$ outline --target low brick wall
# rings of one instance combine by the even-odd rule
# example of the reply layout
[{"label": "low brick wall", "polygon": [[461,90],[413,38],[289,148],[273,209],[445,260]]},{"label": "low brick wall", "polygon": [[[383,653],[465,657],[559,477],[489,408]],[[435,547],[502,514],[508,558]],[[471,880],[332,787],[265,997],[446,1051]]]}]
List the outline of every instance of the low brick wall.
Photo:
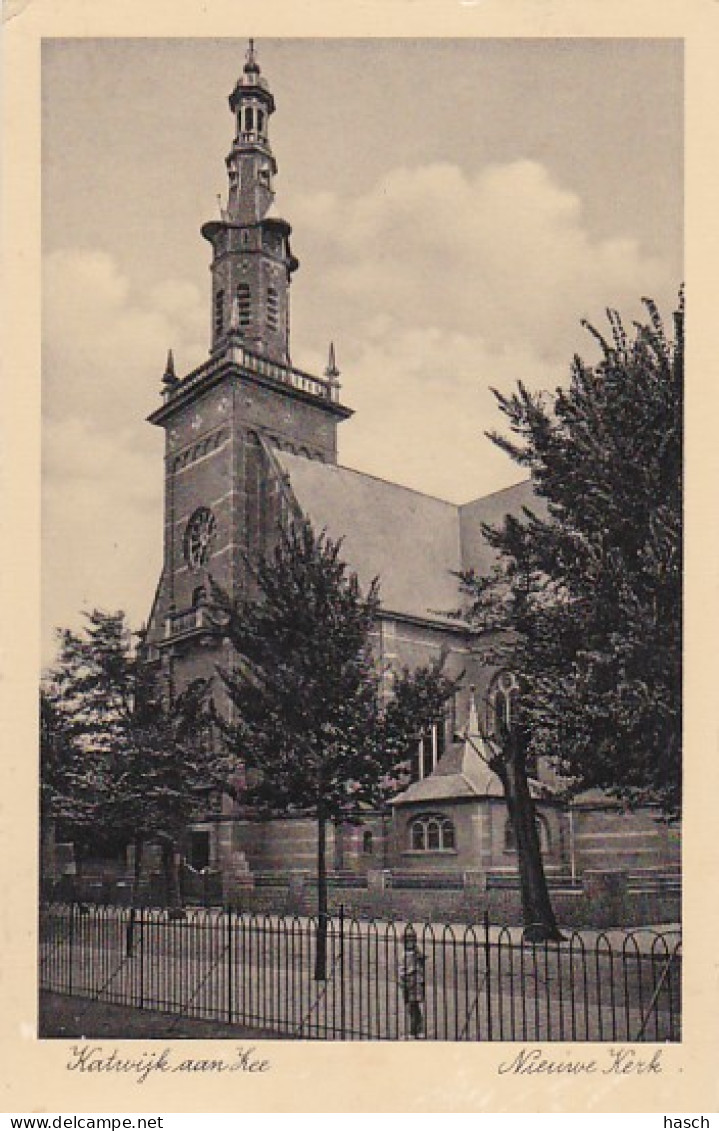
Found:
[{"label": "low brick wall", "polygon": [[[336,914],[342,906],[347,915],[364,919],[478,923],[488,911],[491,923],[515,927],[522,924],[520,891],[515,876],[488,877],[482,873],[470,873],[457,877],[454,887],[442,886],[430,877],[416,877],[407,886],[387,872],[370,872],[366,881],[343,884],[333,877],[328,890],[329,913]],[[584,873],[581,887],[567,888],[551,883],[550,897],[559,925],[567,929],[620,927],[625,928],[680,922],[681,915],[681,895],[677,881],[665,883],[659,877],[631,878],[626,872],[606,870]],[[317,889],[313,875],[302,871],[239,886],[227,894],[229,903],[244,911],[290,915],[315,915],[317,911]],[[47,898],[118,904],[131,902],[131,886],[128,882],[59,883]],[[143,891],[139,902],[159,906],[164,903],[164,890],[159,873]],[[216,905],[226,901],[213,895],[216,885],[208,893],[208,903]]]},{"label": "low brick wall", "polygon": [[[680,922],[681,917],[681,895],[651,891],[642,892],[630,890],[616,903],[609,905],[591,897],[584,891],[555,890],[550,893],[551,903],[560,927],[577,929],[588,928],[600,929],[614,927],[628,928]],[[522,925],[520,896],[518,890],[490,890],[487,903],[491,922],[511,926]]]},{"label": "low brick wall", "polygon": [[[337,913],[342,906],[348,916],[370,919],[473,923],[480,922],[488,910],[491,923],[510,926],[522,925],[521,900],[518,886],[510,881],[494,887],[484,876],[468,875],[461,890],[448,890],[430,886],[394,887],[389,874],[380,879],[370,875],[367,888],[331,883],[328,892],[329,913]],[[558,923],[565,928],[586,928],[631,927],[678,922],[681,917],[681,896],[678,890],[662,890],[662,886],[648,881],[643,890],[630,886],[628,874],[619,872],[586,873],[581,889],[552,888],[550,896]],[[310,876],[293,876],[289,884],[261,886],[238,893],[238,904],[243,910],[291,915],[314,915],[317,911],[316,885]]]}]

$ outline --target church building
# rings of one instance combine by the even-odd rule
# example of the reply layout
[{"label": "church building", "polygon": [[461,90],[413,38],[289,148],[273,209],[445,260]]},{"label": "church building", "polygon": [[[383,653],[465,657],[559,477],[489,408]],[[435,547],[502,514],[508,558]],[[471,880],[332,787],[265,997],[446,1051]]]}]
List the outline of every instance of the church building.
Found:
[{"label": "church building", "polygon": [[[512,673],[489,669],[482,661],[471,625],[447,613],[458,606],[457,572],[471,567],[480,574],[492,567],[493,555],[480,528],[537,501],[528,481],[460,506],[343,466],[338,455],[338,428],[352,413],[344,403],[333,347],[324,374],[315,376],[292,365],[290,343],[290,288],[299,264],[291,248],[291,225],[274,211],[276,163],[269,136],[275,101],[250,40],[246,63],[228,101],[235,131],[227,161],[227,205],[201,229],[211,248],[210,350],[208,359],[183,377],[176,373],[171,351],[162,381],[161,402],[148,419],[164,431],[164,561],[143,644],[145,658],[172,696],[197,677],[211,677],[231,656],[206,607],[209,574],[234,598],[249,591],[252,564],[270,550],[278,525],[303,515],[333,538],[344,538],[342,555],[365,588],[379,576],[382,605],[373,636],[379,663],[415,666],[446,652],[448,674],[465,676],[445,721],[421,742],[412,783],[393,800],[390,813],[369,814],[364,825],[334,830],[329,856],[334,873],[345,875],[382,871],[418,874],[515,871],[516,856],[500,784],[476,752],[500,716],[511,712],[517,689]],[[666,869],[678,863],[678,849],[667,828],[647,814],[628,815],[601,797],[582,798],[570,808],[559,799],[551,766],[535,766],[532,786],[548,872],[578,875],[587,868]],[[220,869],[228,890],[268,874],[314,869],[316,847],[313,823],[300,817],[263,822],[248,820],[228,797],[189,833],[186,858],[193,869]]]}]

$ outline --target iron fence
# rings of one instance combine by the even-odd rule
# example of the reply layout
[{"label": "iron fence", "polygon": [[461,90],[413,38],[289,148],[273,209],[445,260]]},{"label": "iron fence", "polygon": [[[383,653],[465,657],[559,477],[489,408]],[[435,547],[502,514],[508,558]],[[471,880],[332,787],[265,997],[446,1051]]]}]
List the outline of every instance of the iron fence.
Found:
[{"label": "iron fence", "polygon": [[[107,1002],[275,1031],[279,1037],[392,1040],[407,1038],[409,1025],[400,979],[405,924],[359,921],[340,914],[327,920],[327,979],[314,979],[317,920],[308,918],[245,914],[236,910],[190,909],[183,918],[171,918],[166,910],[93,905],[55,904],[42,906],[40,917],[40,989]],[[416,931],[425,966],[422,1035],[425,1039],[452,1041],[678,1041],[680,1037],[681,939],[679,933],[646,930],[569,933],[562,943],[531,942],[517,929],[491,926],[487,920],[478,926],[418,925]]]}]

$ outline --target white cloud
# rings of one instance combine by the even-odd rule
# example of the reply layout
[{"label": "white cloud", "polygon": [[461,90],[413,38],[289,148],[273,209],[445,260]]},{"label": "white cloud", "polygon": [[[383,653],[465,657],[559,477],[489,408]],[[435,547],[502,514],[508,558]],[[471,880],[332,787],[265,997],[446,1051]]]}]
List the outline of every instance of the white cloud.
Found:
[{"label": "white cloud", "polygon": [[575,350],[593,358],[595,345],[579,324],[584,315],[601,326],[607,305],[618,308],[628,321],[642,313],[640,297],[647,292],[667,305],[675,299],[677,283],[660,260],[643,255],[635,240],[594,238],[583,224],[581,200],[558,184],[539,163],[526,160],[487,167],[473,178],[449,164],[393,170],[366,195],[343,200],[329,193],[299,202],[293,219],[307,246],[294,297],[295,352],[306,344],[301,363],[320,368],[325,358],[317,344],[334,337],[345,382],[344,395],[358,416],[341,431],[341,461],[461,502],[517,480],[523,474],[484,438],[484,431],[502,427],[502,420],[489,386],[508,392],[520,378],[531,387],[553,388],[566,381]]},{"label": "white cloud", "polygon": [[367,340],[358,355],[346,387],[346,398],[356,411],[356,418],[341,427],[340,449],[343,462],[457,502],[463,502],[523,478],[523,473],[486,439],[485,432],[501,423],[491,386],[507,391],[519,376],[529,375],[543,385],[552,382],[552,367],[518,344],[508,343],[503,350],[493,354],[480,336],[441,332],[435,327],[403,330],[397,328],[389,341]]},{"label": "white cloud", "polygon": [[[578,324],[583,315],[600,324],[606,305],[616,306],[629,319],[641,313],[640,296],[648,292],[669,311],[677,285],[661,261],[646,256],[632,239],[596,239],[583,223],[581,202],[535,161],[489,166],[473,177],[450,164],[392,170],[367,194],[344,199],[328,192],[296,203],[291,212],[303,268],[293,288],[293,358],[304,368],[321,371],[326,361],[326,342],[334,337],[345,384],[343,394],[357,415],[340,430],[341,462],[460,502],[520,479],[521,473],[482,435],[502,422],[489,386],[509,390],[519,378],[536,387],[553,387],[566,379],[572,354],[578,348],[591,354],[592,342]],[[145,294],[136,290],[108,254],[70,249],[47,256],[44,285],[44,604],[46,625],[75,623],[82,604],[126,607],[135,624],[147,615],[161,561],[161,436],[143,421],[156,403],[167,347],[174,348],[178,371],[190,370],[206,356],[210,297],[185,280],[169,279]]]},{"label": "white cloud", "polygon": [[[294,223],[310,248],[303,256],[303,269],[335,296],[330,309],[343,336],[359,340],[379,314],[391,313],[393,327],[434,326],[449,336],[453,331],[482,337],[490,350],[503,349],[510,340],[541,356],[564,362],[575,343],[578,320],[585,315],[595,318],[609,305],[636,310],[639,297],[649,289],[657,298],[673,297],[678,280],[667,279],[667,270],[659,260],[643,256],[634,239],[594,239],[583,225],[580,199],[553,181],[551,174],[537,162],[525,160],[487,167],[472,178],[452,164],[393,170],[366,195],[343,201],[329,194],[299,203]],[[297,286],[298,306],[311,327],[317,326],[319,312],[326,323],[328,305],[304,303],[300,296],[304,281]]]},{"label": "white cloud", "polygon": [[161,532],[161,444],[150,445],[148,451],[128,433],[114,435],[97,431],[93,423],[71,418],[66,421],[46,421],[43,442],[42,542],[43,660],[51,658],[53,627],[78,625],[81,609],[123,607],[135,627],[147,616],[162,557]]},{"label": "white cloud", "polygon": [[196,287],[182,280],[167,280],[146,295],[134,293],[131,284],[107,253],[63,249],[48,256],[44,264],[43,373],[43,660],[51,659],[53,626],[77,625],[83,607],[125,608],[134,626],[147,616],[162,562],[162,435],[145,422],[145,417],[159,402],[158,393],[167,350],[172,345],[179,365],[196,366],[206,349],[205,304]]},{"label": "white cloud", "polygon": [[146,295],[132,293],[130,280],[123,276],[110,256],[103,252],[59,250],[45,259],[43,282],[43,409],[53,418],[62,419],[69,415],[96,420],[101,430],[135,426],[141,413],[155,405],[168,347],[174,347],[177,363],[193,367],[208,347],[202,324],[205,304],[196,288],[185,282],[169,281]]}]

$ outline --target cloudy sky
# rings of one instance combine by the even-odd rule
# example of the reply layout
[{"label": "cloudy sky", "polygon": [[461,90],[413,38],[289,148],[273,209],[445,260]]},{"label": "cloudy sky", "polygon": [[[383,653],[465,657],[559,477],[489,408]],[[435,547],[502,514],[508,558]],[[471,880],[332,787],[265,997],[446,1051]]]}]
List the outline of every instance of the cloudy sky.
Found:
[{"label": "cloudy sky", "polygon": [[[270,134],[278,164],[276,210],[293,224],[293,249],[301,261],[292,293],[292,357],[300,368],[322,371],[330,338],[335,341],[345,400],[357,413],[340,431],[340,462],[461,503],[520,479],[516,468],[483,435],[501,422],[489,387],[510,390],[518,379],[550,389],[565,381],[573,352],[592,353],[581,317],[600,325],[607,305],[637,317],[642,294],[652,295],[669,314],[682,276],[682,60],[679,42],[668,40],[274,40],[258,43],[259,60],[277,101]],[[182,373],[205,360],[209,342],[209,247],[199,235],[200,224],[216,214],[233,127],[226,99],[245,60],[243,40],[72,40],[43,41],[43,659],[51,657],[52,626],[76,624],[83,607],[125,608],[135,626],[146,617],[161,564],[162,434],[144,421],[158,402],[159,382],[170,345]]]}]

